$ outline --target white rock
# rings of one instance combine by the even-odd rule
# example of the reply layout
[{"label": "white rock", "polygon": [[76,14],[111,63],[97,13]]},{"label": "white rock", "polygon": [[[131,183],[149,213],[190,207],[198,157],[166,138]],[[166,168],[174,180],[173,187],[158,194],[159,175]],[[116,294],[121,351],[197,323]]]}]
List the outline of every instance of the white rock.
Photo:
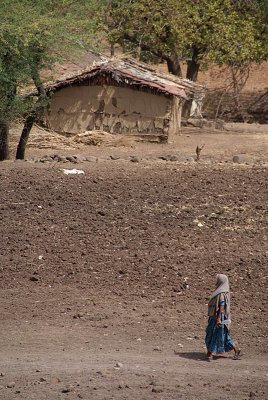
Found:
[{"label": "white rock", "polygon": [[123,367],[123,364],[119,362],[117,362],[114,367],[114,368],[119,369]]},{"label": "white rock", "polygon": [[80,174],[84,174],[86,173],[82,170],[74,169],[62,169],[63,173],[67,175]]}]

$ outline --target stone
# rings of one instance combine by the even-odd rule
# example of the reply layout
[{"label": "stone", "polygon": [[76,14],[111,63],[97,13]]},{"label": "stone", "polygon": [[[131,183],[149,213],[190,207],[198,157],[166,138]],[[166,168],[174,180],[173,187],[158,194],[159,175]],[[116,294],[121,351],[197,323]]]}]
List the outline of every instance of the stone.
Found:
[{"label": "stone", "polygon": [[97,211],[97,213],[101,216],[105,216],[105,212],[101,210]]},{"label": "stone", "polygon": [[58,155],[54,155],[54,161],[61,162],[67,162],[66,157]]},{"label": "stone", "polygon": [[264,210],[264,206],[260,204],[259,204],[255,206],[256,210]]},{"label": "stone", "polygon": [[186,161],[189,162],[194,162],[195,161],[193,157],[186,157]]},{"label": "stone", "polygon": [[88,156],[88,158],[87,156],[85,160],[88,162],[97,162],[98,160],[99,159],[93,156]]},{"label": "stone", "polygon": [[132,156],[134,157],[131,157],[130,161],[134,163],[137,163],[141,160],[136,156]]},{"label": "stone", "polygon": [[7,388],[14,388],[15,386],[15,382],[10,382],[7,384]]},{"label": "stone", "polygon": [[181,127],[186,127],[187,125],[187,118],[182,117],[181,120]]},{"label": "stone", "polygon": [[159,159],[162,160],[167,161],[168,159],[166,158],[170,156],[168,156],[162,155],[164,156],[159,156]]},{"label": "stone", "polygon": [[240,159],[238,155],[234,155],[236,156],[233,156],[233,162],[235,163],[239,163],[240,161]]},{"label": "stone", "polygon": [[111,160],[119,160],[120,158],[120,156],[116,155],[112,155],[110,156]]},{"label": "stone", "polygon": [[86,157],[82,155],[74,155],[76,156],[72,156],[76,159],[76,162],[81,163],[85,161],[86,161]]},{"label": "stone", "polygon": [[119,362],[117,362],[114,367],[114,368],[119,369],[123,367],[123,364]]},{"label": "stone", "polygon": [[223,130],[224,128],[224,121],[219,119],[218,118],[215,122],[215,129]]},{"label": "stone", "polygon": [[84,315],[82,313],[78,313],[74,315],[73,318],[76,319],[83,318]]},{"label": "stone", "polygon": [[49,156],[46,156],[42,157],[39,161],[42,163],[48,162],[52,162],[55,160],[51,157]]},{"label": "stone", "polygon": [[153,393],[161,393],[164,391],[160,388],[157,388],[153,387],[152,390]]},{"label": "stone", "polygon": [[31,276],[30,279],[30,281],[36,282],[40,280],[39,279],[37,276]]},{"label": "stone", "polygon": [[172,162],[177,161],[178,161],[178,157],[175,155],[171,155],[170,157],[170,161],[174,161]]},{"label": "stone", "polygon": [[162,158],[166,161],[170,161],[171,157],[173,156],[169,154],[170,155],[166,155]]},{"label": "stone", "polygon": [[209,216],[210,219],[217,219],[220,217],[215,213],[211,213]]},{"label": "stone", "polygon": [[188,118],[187,123],[187,125],[193,126],[198,128],[202,128],[204,124],[204,123],[203,119],[197,118]]},{"label": "stone", "polygon": [[77,160],[75,156],[68,156],[67,155],[66,160],[72,163],[77,163]]},{"label": "stone", "polygon": [[204,119],[202,119],[202,123],[203,123],[202,127],[211,128],[215,128],[215,122],[210,120]]},{"label": "stone", "polygon": [[62,389],[62,393],[68,393],[72,391],[73,390],[73,386],[71,385],[67,385],[66,387]]},{"label": "stone", "polygon": [[245,156],[241,155],[234,155],[232,160],[234,164],[235,163],[245,163]]}]

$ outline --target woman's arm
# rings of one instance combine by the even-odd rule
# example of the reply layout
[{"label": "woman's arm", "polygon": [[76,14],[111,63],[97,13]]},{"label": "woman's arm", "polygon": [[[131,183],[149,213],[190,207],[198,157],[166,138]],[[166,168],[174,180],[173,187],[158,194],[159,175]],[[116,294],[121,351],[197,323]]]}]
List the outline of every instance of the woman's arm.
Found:
[{"label": "woman's arm", "polygon": [[218,312],[217,319],[217,326],[220,327],[221,327],[222,323],[222,313],[224,313],[224,305],[220,305]]}]

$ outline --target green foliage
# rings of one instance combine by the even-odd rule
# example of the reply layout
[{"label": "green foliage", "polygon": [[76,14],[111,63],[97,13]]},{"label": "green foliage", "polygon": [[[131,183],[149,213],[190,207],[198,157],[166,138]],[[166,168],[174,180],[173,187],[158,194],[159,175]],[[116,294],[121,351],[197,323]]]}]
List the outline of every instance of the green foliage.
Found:
[{"label": "green foliage", "polygon": [[219,64],[240,65],[253,61],[259,61],[267,58],[268,51],[267,44],[267,0],[256,1],[250,0],[157,0],[151,2],[145,0],[116,0],[110,2],[110,33],[109,38],[112,43],[131,43],[133,48],[139,47],[167,60],[176,53],[182,61],[195,58],[198,65],[204,66],[209,62],[214,62]]},{"label": "green foliage", "polygon": [[47,60],[46,53],[50,37],[49,33],[42,24],[37,24],[37,20],[38,14],[35,9],[31,9],[31,2],[26,0],[18,1],[1,0],[0,17],[2,22],[0,26],[0,119],[10,120],[26,110],[28,105],[23,100],[20,96],[17,96],[19,88],[31,80],[35,70],[36,71],[46,65]]},{"label": "green foliage", "polygon": [[267,57],[267,33],[268,9],[266,0],[155,0],[151,3],[146,0],[0,0],[0,118],[9,119],[19,113],[23,112],[25,107],[17,95],[19,88],[32,80],[38,85],[40,69],[51,66],[56,60],[67,59],[74,49],[93,49],[98,50],[108,37],[111,43],[121,43],[127,51],[134,51],[137,56],[146,61],[161,59],[169,61],[175,58],[182,60],[193,60],[198,66],[213,62],[238,67],[252,61],[259,61]]},{"label": "green foliage", "polygon": [[68,57],[72,49],[77,48],[89,49],[93,47],[97,48],[103,34],[100,28],[103,20],[101,13],[107,2],[103,0],[56,0],[0,0],[0,119],[10,119],[23,112],[27,107],[17,95],[19,88],[32,80],[37,84],[40,83],[39,73],[42,68],[48,67],[57,60],[62,60]]},{"label": "green foliage", "polygon": [[25,61],[25,56],[23,47],[20,38],[15,31],[11,32],[3,29],[0,34],[0,119],[9,119],[14,112],[15,109],[19,111],[21,104],[20,98],[16,98],[18,86],[23,84],[27,79],[29,72],[28,64]]}]

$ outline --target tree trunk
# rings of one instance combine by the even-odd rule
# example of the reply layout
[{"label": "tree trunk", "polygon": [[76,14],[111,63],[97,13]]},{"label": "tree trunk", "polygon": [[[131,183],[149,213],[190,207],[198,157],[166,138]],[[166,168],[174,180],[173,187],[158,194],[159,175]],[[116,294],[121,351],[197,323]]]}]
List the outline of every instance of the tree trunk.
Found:
[{"label": "tree trunk", "polygon": [[176,54],[175,54],[171,57],[173,58],[168,58],[166,59],[168,68],[168,71],[174,75],[179,76],[177,77],[182,77],[182,73],[180,64],[178,55]]},{"label": "tree trunk", "polygon": [[187,62],[187,69],[186,78],[190,80],[195,82],[197,79],[198,74],[200,65],[199,66],[198,55],[198,49],[195,47],[193,47],[193,52],[192,59],[188,61]]},{"label": "tree trunk", "polygon": [[187,69],[186,78],[192,81],[197,81],[198,71],[199,73],[199,67],[200,67],[198,63],[194,60],[191,60],[187,62]]},{"label": "tree trunk", "polygon": [[6,121],[2,120],[0,120],[0,161],[4,161],[4,160],[8,159],[9,155],[9,146],[8,142],[9,136],[9,125]]},{"label": "tree trunk", "polygon": [[111,43],[110,46],[110,56],[113,57],[114,57],[115,53],[115,48],[114,43]]},{"label": "tree trunk", "polygon": [[[171,57],[164,53],[160,50],[154,50],[148,45],[137,40],[135,37],[125,33],[122,39],[123,39],[132,43],[136,44],[140,49],[141,50],[147,51],[159,58],[166,61],[168,67],[168,71],[174,75],[179,76],[177,77],[182,77],[182,73],[178,55],[175,51],[172,57]],[[124,45],[124,43],[122,43],[122,47],[123,53],[125,52]]]},{"label": "tree trunk", "polygon": [[[193,50],[192,56],[191,60],[187,61],[187,67],[186,78],[190,80],[195,82],[197,79],[199,68],[200,67],[198,59],[198,49],[194,46],[192,50]],[[190,99],[185,102],[183,106],[182,114],[184,118],[189,118],[190,116],[191,109],[192,105],[192,99]]]},{"label": "tree trunk", "polygon": [[16,155],[16,159],[23,160],[25,157],[25,152],[27,143],[29,136],[31,130],[33,125],[36,118],[36,113],[31,113],[26,119],[21,135],[19,143],[17,147]]},{"label": "tree trunk", "polygon": [[16,155],[16,159],[20,159],[23,160],[25,156],[25,152],[29,135],[35,120],[37,116],[42,110],[44,106],[43,102],[47,97],[45,89],[39,75],[39,70],[32,70],[32,78],[34,82],[38,92],[38,99],[35,105],[35,109],[33,109],[26,119],[21,135],[19,143],[17,147]]}]

